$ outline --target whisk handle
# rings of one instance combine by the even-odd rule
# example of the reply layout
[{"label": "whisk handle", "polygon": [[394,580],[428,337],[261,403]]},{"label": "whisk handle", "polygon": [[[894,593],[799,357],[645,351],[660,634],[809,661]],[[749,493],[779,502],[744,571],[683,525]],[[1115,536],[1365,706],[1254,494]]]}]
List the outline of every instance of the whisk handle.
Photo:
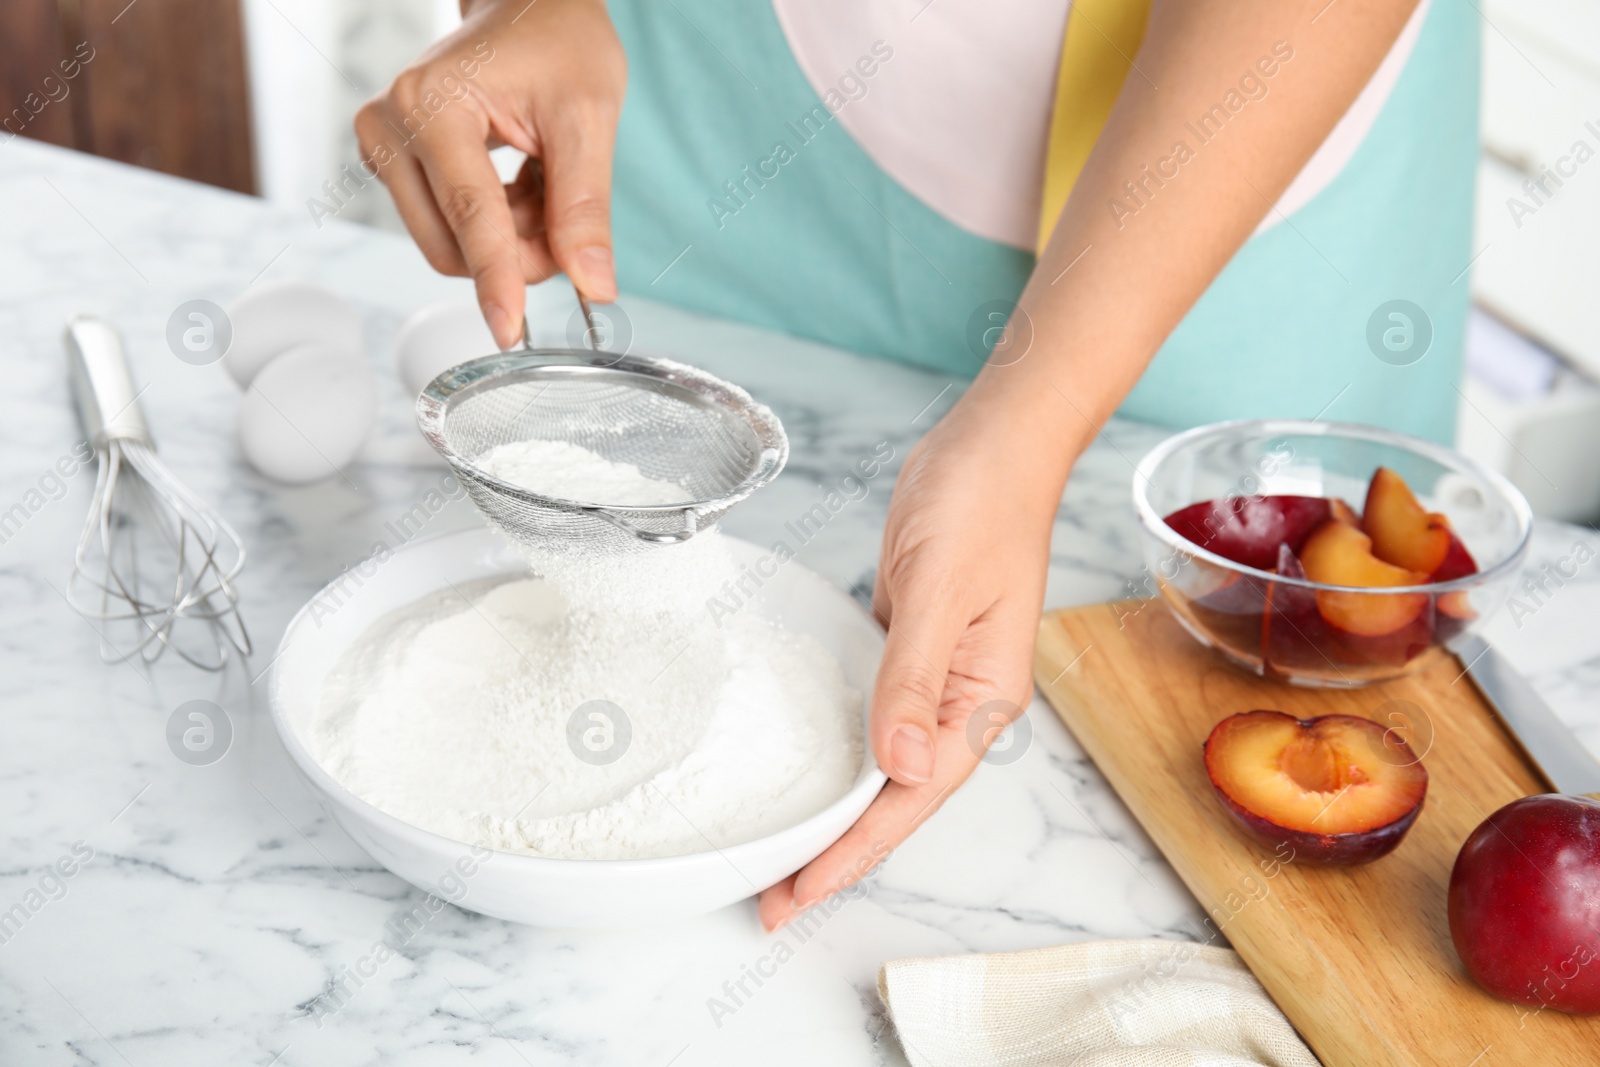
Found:
[{"label": "whisk handle", "polygon": [[131,372],[118,331],[104,319],[81,314],[70,321],[65,332],[71,389],[83,429],[92,446],[99,450],[112,440],[130,440],[153,445],[132,381]]}]

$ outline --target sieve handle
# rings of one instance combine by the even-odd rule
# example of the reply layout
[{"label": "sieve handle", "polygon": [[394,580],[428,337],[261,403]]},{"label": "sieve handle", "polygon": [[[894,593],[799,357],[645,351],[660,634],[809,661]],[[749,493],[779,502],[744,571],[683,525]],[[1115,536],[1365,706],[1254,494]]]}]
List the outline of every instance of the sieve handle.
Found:
[{"label": "sieve handle", "polygon": [[69,321],[65,334],[71,389],[84,432],[97,450],[113,440],[131,440],[151,445],[152,441],[132,381],[131,372],[119,333],[109,322],[93,316],[81,315]]},{"label": "sieve handle", "polygon": [[[587,347],[592,351],[599,351],[596,341],[597,328],[593,311],[587,299],[574,283],[573,288],[585,322],[584,336]],[[533,352],[534,348],[530,328],[529,318],[525,310],[522,322],[522,351]]]},{"label": "sieve handle", "polygon": [[587,299],[581,291],[574,284],[574,289],[585,323],[585,331],[584,336],[587,347],[592,351],[598,351],[597,336],[597,329],[593,311]]},{"label": "sieve handle", "polygon": [[624,518],[604,508],[592,508],[587,510],[640,540],[653,544],[664,545],[680,544],[692,538],[698,531],[698,513],[692,508],[683,509],[684,529],[668,532],[660,532],[643,529]]}]

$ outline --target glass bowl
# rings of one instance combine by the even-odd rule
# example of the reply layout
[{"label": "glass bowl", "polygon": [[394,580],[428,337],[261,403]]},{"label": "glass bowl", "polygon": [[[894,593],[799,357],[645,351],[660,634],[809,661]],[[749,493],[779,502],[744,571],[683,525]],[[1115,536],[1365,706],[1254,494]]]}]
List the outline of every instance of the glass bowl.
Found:
[{"label": "glass bowl", "polygon": [[[1139,463],[1132,485],[1148,585],[1156,587],[1190,635],[1252,673],[1309,686],[1355,686],[1405,674],[1440,654],[1438,648],[1476,626],[1505,603],[1529,543],[1532,516],[1526,500],[1504,477],[1446,448],[1405,435],[1366,426],[1296,420],[1244,420],[1203,426],[1174,436],[1150,451]],[[1362,509],[1370,477],[1380,465],[1399,473],[1426,509],[1443,513],[1480,568],[1476,573],[1445,582],[1378,590],[1324,584],[1239,564],[1201,547],[1168,526],[1164,516],[1196,503],[1287,494],[1339,498]],[[1392,632],[1351,632],[1329,623],[1327,616],[1408,619]]]}]

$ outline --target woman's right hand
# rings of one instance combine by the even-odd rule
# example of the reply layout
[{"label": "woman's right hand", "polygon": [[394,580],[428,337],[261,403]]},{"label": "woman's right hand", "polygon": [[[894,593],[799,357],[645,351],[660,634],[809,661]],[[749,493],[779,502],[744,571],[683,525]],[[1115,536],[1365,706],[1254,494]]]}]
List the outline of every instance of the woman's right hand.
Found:
[{"label": "woman's right hand", "polygon": [[[354,122],[362,153],[391,192],[403,220],[431,265],[444,274],[472,276],[484,318],[502,348],[511,347],[521,335],[525,286],[563,270],[585,296],[601,302],[615,300],[616,284],[610,233],[611,168],[616,130],[626,83],[626,58],[601,0],[464,0],[464,25],[431,48],[358,113]],[[530,156],[515,181],[503,186],[487,153],[500,145],[513,146]]]}]

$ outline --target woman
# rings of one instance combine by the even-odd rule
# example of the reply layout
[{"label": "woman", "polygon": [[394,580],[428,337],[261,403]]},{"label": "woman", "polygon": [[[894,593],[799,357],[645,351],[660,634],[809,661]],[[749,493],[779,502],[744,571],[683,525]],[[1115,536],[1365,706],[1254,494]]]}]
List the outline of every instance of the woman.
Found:
[{"label": "woman", "polygon": [[[367,157],[413,114],[427,118],[378,170],[429,262],[445,273],[472,275],[488,325],[504,346],[519,337],[524,285],[563,269],[589,298],[607,302],[626,289],[881,356],[976,376],[958,403],[908,456],[889,511],[875,600],[890,629],[873,706],[871,745],[891,781],[854,828],[797,875],[762,893],[760,916],[769,929],[857,878],[906,837],[977,765],[964,728],[974,708],[996,700],[1026,706],[1053,517],[1071,465],[1113,411],[1174,427],[1238,416],[1326,416],[1450,438],[1465,314],[1476,118],[1477,30],[1467,5],[1411,0],[1079,0],[772,0],[463,0],[465,22],[363,109],[356,122]],[[539,160],[502,187],[486,152],[504,142]],[[472,59],[468,93],[436,111],[417,107]]]}]

